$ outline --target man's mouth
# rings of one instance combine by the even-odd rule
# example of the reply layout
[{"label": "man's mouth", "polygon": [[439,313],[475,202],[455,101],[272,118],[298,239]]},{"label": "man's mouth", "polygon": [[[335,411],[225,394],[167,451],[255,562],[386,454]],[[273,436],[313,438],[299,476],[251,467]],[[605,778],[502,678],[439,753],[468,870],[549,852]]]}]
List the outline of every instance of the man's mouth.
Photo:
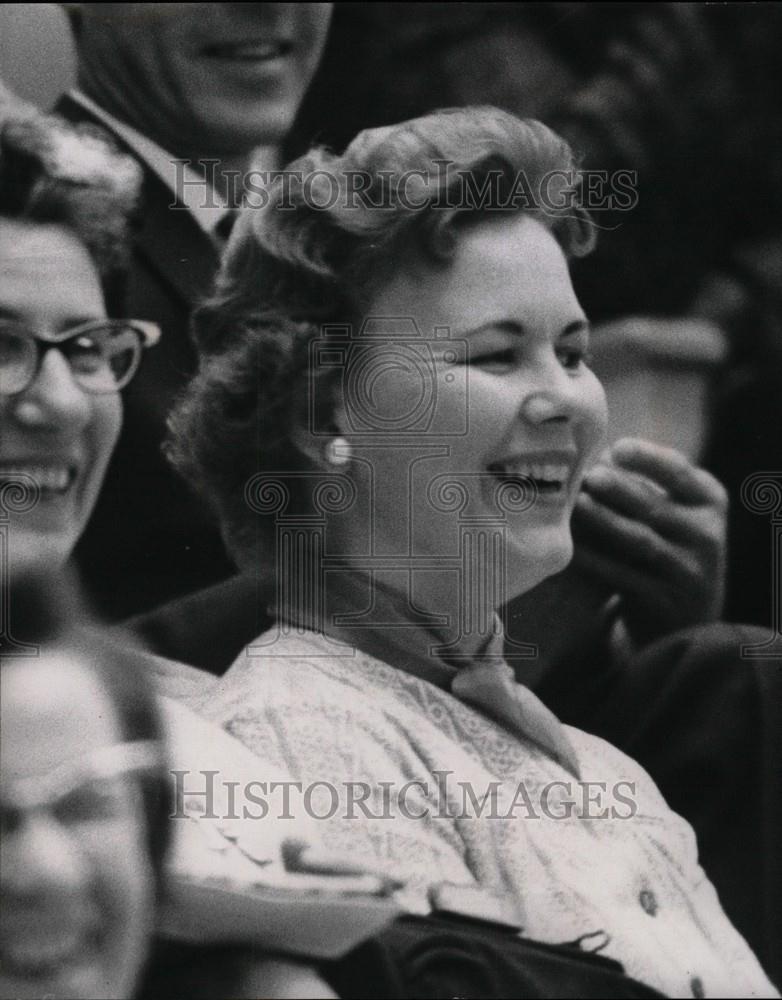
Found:
[{"label": "man's mouth", "polygon": [[0,463],[0,485],[8,483],[25,483],[31,479],[43,495],[58,496],[65,495],[77,477],[77,470],[75,466],[64,463],[22,463]]},{"label": "man's mouth", "polygon": [[293,45],[290,41],[281,40],[260,42],[260,41],[246,40],[242,41],[211,43],[203,51],[208,58],[212,58],[243,62],[265,62],[283,58],[291,53]]}]

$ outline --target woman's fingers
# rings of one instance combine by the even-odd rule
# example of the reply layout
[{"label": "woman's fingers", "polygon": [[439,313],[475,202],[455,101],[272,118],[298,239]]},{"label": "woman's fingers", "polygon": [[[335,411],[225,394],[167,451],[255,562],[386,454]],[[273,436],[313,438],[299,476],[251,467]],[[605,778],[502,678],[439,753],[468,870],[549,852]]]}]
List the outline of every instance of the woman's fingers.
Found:
[{"label": "woman's fingers", "polygon": [[708,552],[725,547],[727,527],[727,495],[721,484],[705,470],[694,468],[680,453],[646,442],[626,439],[619,450],[619,458],[636,467],[631,470],[623,466],[601,463],[588,472],[584,481],[584,490],[596,502],[629,518],[644,522],[669,540],[688,550]]},{"label": "woman's fingers", "polygon": [[587,545],[594,550],[628,565],[652,570],[658,579],[678,578],[698,572],[697,562],[685,547],[677,545],[666,538],[653,526],[638,518],[620,513],[602,504],[585,492],[578,497],[573,522],[574,537],[577,545]]},{"label": "woman's fingers", "polygon": [[671,542],[686,549],[695,551],[724,547],[726,543],[727,520],[725,511],[715,504],[693,506],[681,503],[641,477],[623,470],[610,469],[605,471],[590,473],[589,481],[585,481],[581,496],[587,495],[596,506],[588,505],[579,498],[576,508],[579,517],[586,516],[597,507],[645,524]]},{"label": "woman's fingers", "polygon": [[648,478],[611,465],[599,464],[589,471],[584,478],[583,488],[596,500],[624,515],[649,521],[654,514],[668,499],[667,493]]},{"label": "woman's fingers", "polygon": [[680,502],[693,505],[712,504],[722,509],[727,509],[727,494],[721,483],[707,471],[694,465],[681,453],[674,449],[640,439],[626,438],[618,441],[611,450],[613,461],[621,468],[647,477],[670,494],[671,498]]},{"label": "woman's fingers", "polygon": [[625,622],[636,641],[646,641],[671,629],[714,619],[722,603],[727,510],[727,496],[721,484],[707,472],[692,465],[680,452],[641,439],[623,439],[614,445],[607,459],[588,472],[574,512],[573,529],[576,546],[574,565],[610,586],[623,597]]}]

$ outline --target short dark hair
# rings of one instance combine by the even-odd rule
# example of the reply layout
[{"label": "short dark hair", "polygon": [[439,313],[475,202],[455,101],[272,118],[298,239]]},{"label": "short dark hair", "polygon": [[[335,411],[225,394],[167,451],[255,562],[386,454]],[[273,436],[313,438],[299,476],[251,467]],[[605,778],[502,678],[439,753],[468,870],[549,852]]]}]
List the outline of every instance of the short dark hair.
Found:
[{"label": "short dark hair", "polygon": [[107,302],[118,307],[130,253],[130,226],[139,191],[141,175],[137,164],[129,157],[118,152],[107,135],[99,127],[88,124],[73,126],[56,116],[30,112],[12,113],[0,123],[0,217],[40,225],[61,225],[71,231],[86,247],[101,278]]},{"label": "short dark hair", "polygon": [[[568,144],[541,122],[521,119],[495,108],[477,107],[441,111],[398,125],[361,132],[341,156],[318,147],[290,165],[284,176],[295,183],[271,188],[264,208],[247,207],[235,228],[213,294],[194,314],[194,334],[201,353],[201,368],[170,420],[169,456],[181,473],[205,494],[219,517],[228,546],[238,563],[247,562],[249,545],[271,543],[271,524],[253,514],[245,501],[245,485],[258,472],[308,468],[289,435],[307,404],[306,396],[319,372],[307,373],[310,343],[327,323],[358,325],[373,294],[409,246],[444,267],[452,256],[457,230],[473,222],[521,211],[534,216],[551,231],[568,257],[585,255],[594,244],[594,230],[588,215],[573,196],[579,185],[578,169]],[[312,186],[295,178],[320,178],[337,187],[338,195],[326,208],[313,205]],[[556,205],[535,200],[549,177],[563,178]],[[401,183],[418,174],[415,205],[411,207]],[[364,175],[363,199],[349,198],[351,177]],[[533,200],[511,197],[520,175]],[[464,199],[466,184],[473,193],[487,192],[481,199]]]}]

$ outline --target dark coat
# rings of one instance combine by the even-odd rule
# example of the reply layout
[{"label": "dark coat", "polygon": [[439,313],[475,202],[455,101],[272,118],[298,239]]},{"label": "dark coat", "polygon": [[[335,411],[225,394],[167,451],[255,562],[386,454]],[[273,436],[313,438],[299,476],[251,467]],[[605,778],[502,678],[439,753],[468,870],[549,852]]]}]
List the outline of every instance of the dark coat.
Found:
[{"label": "dark coat", "polygon": [[[139,373],[123,393],[124,425],[98,504],[75,554],[85,586],[99,611],[115,619],[147,609],[166,600],[224,578],[232,569],[213,519],[170,467],[161,452],[169,409],[196,369],[196,353],[189,336],[189,317],[194,304],[209,288],[218,264],[218,249],[185,208],[172,208],[173,195],[160,178],[143,165],[143,188],[124,312],[126,317],[152,320],[160,324],[163,334],[160,343],[146,354]],[[70,121],[100,123],[76,102],[64,96],[54,110]],[[113,137],[124,152],[132,153],[118,136]]]}]

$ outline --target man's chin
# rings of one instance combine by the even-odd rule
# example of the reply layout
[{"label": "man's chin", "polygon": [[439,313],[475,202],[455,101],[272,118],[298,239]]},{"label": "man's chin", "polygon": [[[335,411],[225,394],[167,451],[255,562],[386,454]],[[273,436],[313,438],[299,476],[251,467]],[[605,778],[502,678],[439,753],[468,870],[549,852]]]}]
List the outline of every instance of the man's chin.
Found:
[{"label": "man's chin", "polygon": [[294,109],[286,100],[280,100],[253,111],[251,107],[239,117],[232,117],[230,112],[236,113],[233,109],[222,108],[219,130],[215,128],[215,119],[204,119],[194,140],[201,143],[201,156],[206,158],[229,159],[246,157],[257,147],[276,147],[282,142],[290,129]]}]

